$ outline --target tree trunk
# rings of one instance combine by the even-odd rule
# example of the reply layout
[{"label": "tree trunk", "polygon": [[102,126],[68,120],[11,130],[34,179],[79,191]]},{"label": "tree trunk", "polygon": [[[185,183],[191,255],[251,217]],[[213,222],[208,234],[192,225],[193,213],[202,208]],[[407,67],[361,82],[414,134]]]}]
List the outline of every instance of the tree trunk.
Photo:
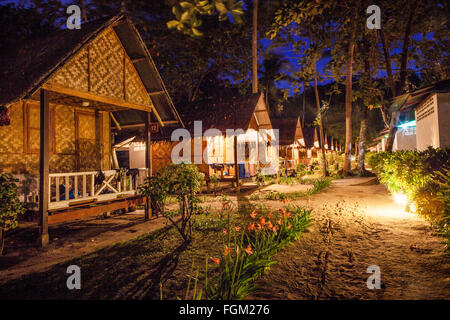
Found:
[{"label": "tree trunk", "polygon": [[305,108],[306,100],[305,102],[306,98],[306,88],[305,88],[302,95],[302,114],[301,123],[301,127],[304,128],[305,118]]},{"label": "tree trunk", "polygon": [[257,58],[258,58],[257,53],[257,36],[258,24],[257,20],[258,8],[258,0],[254,0],[253,3],[253,23],[252,44],[252,70],[253,76],[252,74],[253,79],[252,84],[252,93],[257,93],[258,91],[258,79]]},{"label": "tree trunk", "polygon": [[367,135],[368,125],[367,108],[366,106],[362,106],[362,118],[360,124],[359,145],[358,170],[359,169],[360,174],[363,174],[365,170],[365,163],[366,145]]},{"label": "tree trunk", "polygon": [[320,103],[318,90],[317,85],[317,73],[314,78],[314,86],[315,96],[316,100],[317,114],[319,125],[320,139],[322,158],[322,175],[325,177],[329,175],[328,171],[328,167],[325,153],[324,138],[324,134],[322,122],[322,116],[320,108]]},{"label": "tree trunk", "polygon": [[[416,10],[420,5],[421,0],[415,1],[411,8],[407,24],[405,30],[404,38],[402,47],[402,51],[400,57],[401,64],[400,65],[399,80],[397,88],[396,86],[396,91],[393,97],[403,94],[406,85],[407,71],[408,58],[409,48],[410,39],[412,31],[412,27]],[[393,111],[391,117],[388,136],[385,151],[392,152],[393,144],[397,130],[397,126],[400,113],[399,111]]]},{"label": "tree trunk", "polygon": [[81,7],[82,15],[84,23],[88,22],[87,21],[87,16],[86,9],[85,0],[81,0]]},{"label": "tree trunk", "polygon": [[388,137],[386,142],[385,151],[392,152],[393,144],[393,143],[395,139],[395,135],[397,131],[397,126],[400,114],[398,111],[392,113],[389,128]]},{"label": "tree trunk", "polygon": [[351,169],[352,128],[352,71],[353,59],[355,43],[354,42],[355,34],[356,30],[354,25],[351,36],[348,49],[348,57],[346,75],[346,90],[345,99],[346,113],[345,111],[346,119],[346,136],[345,155],[343,173],[345,177],[350,173]]},{"label": "tree trunk", "polygon": [[0,230],[0,257],[3,254],[4,244],[5,233],[3,229],[1,227]]}]

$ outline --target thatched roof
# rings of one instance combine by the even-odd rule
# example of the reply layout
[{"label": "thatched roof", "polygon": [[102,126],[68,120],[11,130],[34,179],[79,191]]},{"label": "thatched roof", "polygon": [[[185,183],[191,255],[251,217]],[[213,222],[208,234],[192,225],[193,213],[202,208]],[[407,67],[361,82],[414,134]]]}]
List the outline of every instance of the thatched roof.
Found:
[{"label": "thatched roof", "polygon": [[298,120],[298,118],[286,118],[282,119],[272,119],[272,125],[274,129],[279,129],[279,145],[290,145],[295,143],[296,137],[296,131]]},{"label": "thatched roof", "polygon": [[155,65],[142,39],[129,18],[122,14],[116,16],[99,19],[91,22],[82,24],[81,29],[68,30],[62,29],[25,42],[19,42],[12,46],[10,50],[0,56],[0,104],[6,105],[29,97],[35,92],[60,68],[75,54],[104,30],[111,26],[114,30],[128,55],[132,59],[140,59],[134,65],[148,93],[159,92],[161,93],[150,97],[158,114],[162,121],[180,121],[178,114],[174,106]]},{"label": "thatched roof", "polygon": [[202,120],[202,130],[206,130],[210,128],[216,128],[225,133],[226,129],[240,129],[247,130],[258,102],[262,99],[262,95],[258,93],[257,94],[253,94],[236,97],[232,97],[227,99],[215,100],[208,100],[200,101],[185,105],[184,107],[180,108],[180,113],[187,129],[193,132],[194,121]]},{"label": "thatched roof", "polygon": [[315,128],[313,127],[305,127],[304,129],[303,127],[303,132],[306,148],[313,148],[314,146],[315,132]]}]

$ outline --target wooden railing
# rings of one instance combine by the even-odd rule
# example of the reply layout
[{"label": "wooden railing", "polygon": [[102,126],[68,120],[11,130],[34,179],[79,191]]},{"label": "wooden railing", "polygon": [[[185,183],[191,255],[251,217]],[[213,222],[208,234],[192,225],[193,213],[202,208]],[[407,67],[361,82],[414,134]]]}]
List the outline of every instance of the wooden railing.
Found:
[{"label": "wooden railing", "polygon": [[122,174],[121,176],[116,170],[110,170],[102,171],[104,175],[104,180],[96,186],[95,177],[100,173],[98,171],[67,173],[57,173],[49,175],[49,209],[55,209],[67,207],[71,204],[78,202],[89,201],[97,201],[114,199],[126,195],[136,195],[137,187],[144,182],[146,170],[139,170],[139,174],[135,176]]}]

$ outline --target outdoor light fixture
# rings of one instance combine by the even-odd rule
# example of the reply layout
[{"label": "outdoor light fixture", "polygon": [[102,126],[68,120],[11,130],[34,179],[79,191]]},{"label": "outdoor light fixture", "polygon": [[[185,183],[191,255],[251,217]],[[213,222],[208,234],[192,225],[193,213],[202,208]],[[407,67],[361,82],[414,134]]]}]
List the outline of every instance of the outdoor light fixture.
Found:
[{"label": "outdoor light fixture", "polygon": [[88,107],[90,104],[90,102],[88,101],[83,101],[82,104],[83,107]]},{"label": "outdoor light fixture", "polygon": [[416,120],[413,120],[402,124],[397,127],[401,128],[414,127],[416,126]]}]

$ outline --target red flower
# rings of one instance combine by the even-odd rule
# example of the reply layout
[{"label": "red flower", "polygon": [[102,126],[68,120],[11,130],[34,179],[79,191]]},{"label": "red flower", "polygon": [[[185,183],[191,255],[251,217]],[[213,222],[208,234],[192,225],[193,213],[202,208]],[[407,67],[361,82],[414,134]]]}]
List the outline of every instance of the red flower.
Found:
[{"label": "red flower", "polygon": [[231,251],[231,249],[226,245],[225,244],[224,256],[227,256]]},{"label": "red flower", "polygon": [[261,226],[264,226],[266,223],[266,221],[264,217],[262,217],[261,216],[260,221]]},{"label": "red flower", "polygon": [[210,259],[215,263],[218,264],[220,264],[220,259],[211,257]]}]

